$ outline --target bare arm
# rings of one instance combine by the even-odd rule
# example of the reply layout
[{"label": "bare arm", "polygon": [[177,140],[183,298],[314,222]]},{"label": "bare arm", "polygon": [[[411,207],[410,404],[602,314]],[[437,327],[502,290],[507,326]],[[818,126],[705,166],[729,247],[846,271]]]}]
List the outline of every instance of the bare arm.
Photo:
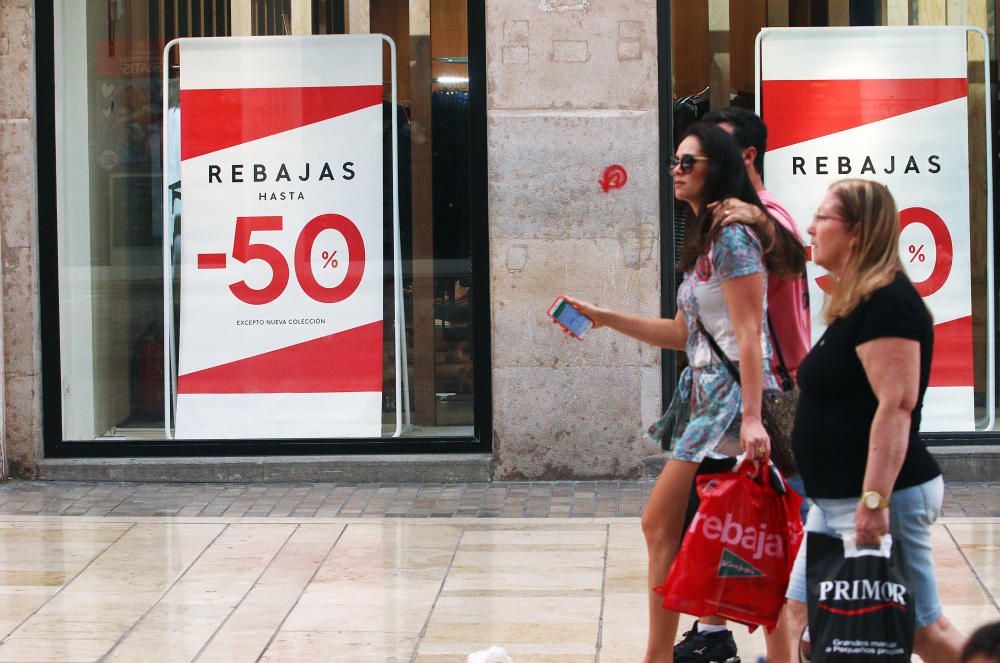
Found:
[{"label": "bare arm", "polygon": [[733,325],[739,350],[739,367],[743,401],[741,432],[741,449],[751,457],[756,458],[766,457],[770,451],[770,439],[762,424],[761,415],[761,403],[763,383],[763,360],[760,340],[762,328],[764,287],[763,274],[758,273],[723,281],[722,287],[730,319]]},{"label": "bare arm", "polygon": [[[863,484],[863,491],[873,490],[889,498],[908,449],[912,413],[919,395],[920,361],[920,346],[917,340],[889,337],[875,339],[859,345],[856,350],[878,403],[870,430],[868,456]],[[857,541],[862,544],[876,543],[879,537],[888,531],[888,509],[872,511],[859,504],[856,514]]]},{"label": "bare arm", "polygon": [[687,338],[687,328],[683,315],[679,310],[674,319],[631,315],[609,309],[602,308],[571,297],[564,298],[593,321],[595,328],[605,326],[642,342],[662,348],[684,351]]}]

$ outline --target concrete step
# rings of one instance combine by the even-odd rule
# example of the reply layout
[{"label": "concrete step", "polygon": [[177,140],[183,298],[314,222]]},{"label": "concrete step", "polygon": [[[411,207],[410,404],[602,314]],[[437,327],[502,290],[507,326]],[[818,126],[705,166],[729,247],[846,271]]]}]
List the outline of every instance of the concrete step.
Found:
[{"label": "concrete step", "polygon": [[972,445],[968,446],[951,446],[929,447],[941,469],[946,481],[963,482],[973,482],[996,481],[1000,476],[1000,445]]},{"label": "concrete step", "polygon": [[412,483],[465,483],[488,482],[492,479],[493,460],[491,454],[400,454],[396,455],[304,456],[265,456],[190,458],[150,458],[44,459],[39,465],[37,478],[43,480],[80,481],[147,482],[265,482]]},{"label": "concrete step", "polygon": [[[1000,479],[1000,445],[972,445],[968,446],[930,446],[929,449],[941,468],[945,480],[953,482],[972,482],[995,481]],[[659,475],[669,456],[669,452],[646,457],[643,460],[643,477],[654,478]]]}]

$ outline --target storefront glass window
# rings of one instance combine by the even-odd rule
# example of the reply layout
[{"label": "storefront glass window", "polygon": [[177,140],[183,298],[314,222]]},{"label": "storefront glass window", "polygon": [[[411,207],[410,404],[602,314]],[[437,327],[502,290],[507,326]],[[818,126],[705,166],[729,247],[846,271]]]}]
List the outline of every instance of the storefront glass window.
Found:
[{"label": "storefront glass window", "polygon": [[[991,417],[990,403],[1000,403],[1000,393],[990,371],[988,276],[996,276],[996,262],[988,255],[987,228],[995,226],[996,213],[987,214],[987,193],[992,189],[995,194],[996,150],[992,156],[993,179],[987,171],[986,113],[995,113],[992,104],[997,91],[996,2],[981,0],[955,3],[944,0],[878,0],[813,0],[809,2],[762,0],[735,3],[728,0],[711,0],[695,3],[671,3],[673,118],[676,138],[686,126],[712,109],[735,105],[754,110],[756,100],[755,41],[762,27],[923,26],[966,26],[984,31],[989,42],[985,50],[979,33],[968,32],[967,59],[968,86],[969,252],[953,259],[967,262],[971,281],[972,362],[975,430],[984,432],[1000,430],[1000,416]],[[684,237],[683,209],[675,210],[675,235],[678,248]],[[910,248],[914,262],[927,258],[916,241]],[[989,95],[984,74],[984,58],[989,60]],[[993,145],[998,144],[994,125]]]},{"label": "storefront glass window", "polygon": [[[399,180],[384,180],[384,256],[382,437],[392,434],[397,416],[391,188],[398,186],[404,312],[409,415],[403,437],[470,437],[473,433],[472,243],[470,230],[468,18],[465,0],[351,0],[112,0],[106,3],[58,0],[54,3],[60,354],[63,440],[156,440],[165,438],[164,364],[176,348],[164,339],[163,96],[163,48],[174,38],[382,33],[391,37],[397,48],[398,105],[393,108],[386,83],[382,105],[384,154],[388,158],[393,114],[398,122]],[[177,172],[167,172],[173,215],[183,243],[183,187]],[[170,66],[168,90],[175,90],[178,73]],[[293,428],[276,438],[304,437]],[[389,80],[388,59],[383,78]]]}]

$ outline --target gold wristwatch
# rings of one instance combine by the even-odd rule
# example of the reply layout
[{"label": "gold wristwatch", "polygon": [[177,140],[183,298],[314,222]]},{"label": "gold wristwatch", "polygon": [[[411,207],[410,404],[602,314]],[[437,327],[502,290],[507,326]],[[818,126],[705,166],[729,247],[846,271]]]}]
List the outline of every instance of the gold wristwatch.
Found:
[{"label": "gold wristwatch", "polygon": [[863,493],[861,497],[862,504],[869,510],[877,510],[885,508],[889,506],[889,499],[883,496],[879,492],[872,490],[868,490]]}]

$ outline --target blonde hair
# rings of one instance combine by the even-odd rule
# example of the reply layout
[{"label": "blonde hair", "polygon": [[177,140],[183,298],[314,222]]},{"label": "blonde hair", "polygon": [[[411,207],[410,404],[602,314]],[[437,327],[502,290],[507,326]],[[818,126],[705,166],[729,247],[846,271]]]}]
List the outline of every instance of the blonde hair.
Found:
[{"label": "blonde hair", "polygon": [[899,221],[895,201],[885,185],[872,181],[857,179],[845,179],[834,183],[828,188],[837,201],[837,213],[846,223],[850,230],[858,229],[857,242],[839,279],[824,309],[824,320],[828,324],[849,314],[874,291],[888,284],[902,268],[898,253]]}]

